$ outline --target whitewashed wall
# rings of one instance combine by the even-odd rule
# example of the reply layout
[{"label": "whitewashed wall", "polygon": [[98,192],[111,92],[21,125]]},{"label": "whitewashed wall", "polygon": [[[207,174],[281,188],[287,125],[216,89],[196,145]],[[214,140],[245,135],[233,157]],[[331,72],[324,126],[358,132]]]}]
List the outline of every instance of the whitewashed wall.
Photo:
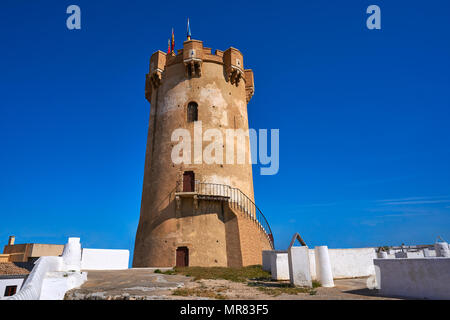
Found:
[{"label": "whitewashed wall", "polygon": [[[333,279],[345,278],[363,277],[375,275],[375,271],[373,261],[373,259],[377,258],[375,248],[352,248],[348,249],[328,249],[332,271]],[[314,249],[309,249],[311,275],[313,279],[317,279],[315,261],[315,256]]]},{"label": "whitewashed wall", "polygon": [[377,258],[376,251],[374,248],[355,248],[351,249],[330,249],[329,252],[330,260],[332,267],[332,271],[334,278],[361,277],[373,275],[375,274],[373,259]]},{"label": "whitewashed wall", "polygon": [[[375,270],[373,260],[377,257],[375,248],[353,248],[349,249],[328,249],[333,279],[345,278],[366,277],[375,275]],[[273,279],[283,280],[285,276],[285,271],[288,266],[288,262],[284,260],[283,255],[286,251],[267,250],[269,251],[263,251],[263,269],[266,270],[271,271]],[[308,249],[311,278],[314,280],[317,279],[317,275],[314,249]]]},{"label": "whitewashed wall", "polygon": [[[54,300],[52,299],[60,300],[64,297],[61,289],[69,290],[80,285],[87,280],[87,273],[78,271],[80,267],[81,247],[79,238],[70,237],[67,244],[65,246],[61,257],[53,256],[44,256],[39,258],[36,262],[31,272],[28,276],[21,289],[14,295],[10,297],[5,297],[2,299],[11,300],[41,300],[45,299]],[[50,274],[52,278],[59,278],[59,283],[63,285],[57,288],[50,282],[46,280]]]},{"label": "whitewashed wall", "polygon": [[3,298],[5,293],[5,290],[7,286],[17,286],[16,294],[20,289],[24,281],[24,277],[20,278],[16,278],[10,277],[12,278],[5,277],[1,277],[0,280],[0,298]]},{"label": "whitewashed wall", "polygon": [[290,280],[289,271],[288,252],[284,251],[274,251],[271,258],[271,266],[269,271],[271,271],[272,279],[277,280]]},{"label": "whitewashed wall", "polygon": [[14,295],[10,297],[4,298],[10,300],[39,300],[40,295],[43,281],[48,271],[60,270],[63,263],[63,257],[48,256],[44,256],[46,257],[41,257],[36,261],[32,271],[28,276],[20,291],[19,291]]},{"label": "whitewashed wall", "polygon": [[63,300],[66,292],[74,288],[80,287],[87,279],[87,272],[72,271],[68,271],[63,273],[59,272],[48,272],[43,280],[41,291],[39,299],[42,300]]},{"label": "whitewashed wall", "polygon": [[100,249],[82,249],[81,270],[115,270],[128,269],[129,259],[129,250]]},{"label": "whitewashed wall", "polygon": [[315,253],[314,249],[309,249],[309,258],[310,268],[311,276],[312,280],[317,280],[316,268],[315,261]]},{"label": "whitewashed wall", "polygon": [[[331,269],[334,279],[365,277],[375,275],[375,269],[373,265],[373,259],[377,259],[375,248],[352,248],[350,249],[328,249],[328,253],[330,257]],[[316,270],[314,249],[309,249],[309,260],[311,271],[311,275],[313,279],[317,279]]]},{"label": "whitewashed wall", "polygon": [[394,296],[421,299],[450,299],[450,258],[432,257],[431,258],[387,259],[378,259],[374,260],[374,264],[380,270],[377,273],[377,285],[380,289],[380,294],[388,296]]}]

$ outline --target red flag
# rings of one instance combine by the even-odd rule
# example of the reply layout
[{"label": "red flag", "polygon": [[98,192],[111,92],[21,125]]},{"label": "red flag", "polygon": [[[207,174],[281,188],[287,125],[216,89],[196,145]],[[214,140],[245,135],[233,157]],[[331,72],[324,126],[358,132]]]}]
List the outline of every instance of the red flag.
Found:
[{"label": "red flag", "polygon": [[172,27],[172,31],[171,46],[171,52],[174,52],[175,44],[174,35],[174,31]]},{"label": "red flag", "polygon": [[167,54],[170,54],[171,50],[171,46],[170,39],[168,39],[168,47]]}]

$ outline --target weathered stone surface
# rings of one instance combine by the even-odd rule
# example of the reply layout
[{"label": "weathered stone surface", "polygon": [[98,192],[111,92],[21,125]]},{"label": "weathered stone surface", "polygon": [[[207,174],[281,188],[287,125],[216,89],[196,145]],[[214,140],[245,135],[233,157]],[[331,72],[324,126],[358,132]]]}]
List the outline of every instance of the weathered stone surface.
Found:
[{"label": "weathered stone surface", "polygon": [[129,269],[127,270],[101,271],[88,271],[88,281],[79,288],[68,291],[65,297],[66,300],[133,300],[172,299],[172,290],[183,286],[192,280],[188,277],[177,275],[170,276],[152,272],[155,270],[141,269]]}]

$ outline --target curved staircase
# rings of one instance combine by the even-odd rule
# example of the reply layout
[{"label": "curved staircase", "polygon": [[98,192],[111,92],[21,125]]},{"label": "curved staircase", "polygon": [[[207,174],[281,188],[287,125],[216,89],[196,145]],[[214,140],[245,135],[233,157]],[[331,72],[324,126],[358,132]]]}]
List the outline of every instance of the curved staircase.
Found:
[{"label": "curved staircase", "polygon": [[[195,181],[195,188],[193,192],[198,199],[211,200],[227,201],[230,207],[241,213],[245,218],[249,219],[255,223],[260,231],[263,233],[269,242],[272,249],[274,249],[274,240],[272,231],[267,220],[261,211],[249,197],[238,188],[235,188],[228,185]],[[180,183],[177,183],[177,192],[181,192],[180,187]]]}]

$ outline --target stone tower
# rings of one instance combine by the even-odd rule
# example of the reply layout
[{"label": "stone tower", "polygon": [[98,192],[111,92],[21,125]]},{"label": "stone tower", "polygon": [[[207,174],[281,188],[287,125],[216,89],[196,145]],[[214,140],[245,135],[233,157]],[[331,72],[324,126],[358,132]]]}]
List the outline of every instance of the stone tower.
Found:
[{"label": "stone tower", "polygon": [[[151,56],[149,72],[146,77],[145,95],[151,106],[147,143],[140,217],[135,244],[133,267],[212,266],[237,267],[262,263],[262,250],[273,249],[273,238],[267,221],[254,203],[252,169],[249,146],[247,104],[254,93],[253,71],[244,69],[243,56],[239,50],[231,47],[225,51],[216,50],[214,54],[198,40],[187,40],[177,52],[165,53],[159,50]],[[206,163],[201,155],[209,143],[202,134],[209,129],[214,129],[223,134],[223,163]],[[172,141],[173,131],[180,128],[186,129],[192,138],[192,154],[188,154],[191,163],[173,163],[172,150],[179,141]],[[232,140],[234,162],[227,161],[225,148],[230,147],[226,140],[227,129],[240,129],[248,134]],[[245,161],[239,161],[238,152],[245,155]],[[193,146],[200,141],[200,153]]]}]

